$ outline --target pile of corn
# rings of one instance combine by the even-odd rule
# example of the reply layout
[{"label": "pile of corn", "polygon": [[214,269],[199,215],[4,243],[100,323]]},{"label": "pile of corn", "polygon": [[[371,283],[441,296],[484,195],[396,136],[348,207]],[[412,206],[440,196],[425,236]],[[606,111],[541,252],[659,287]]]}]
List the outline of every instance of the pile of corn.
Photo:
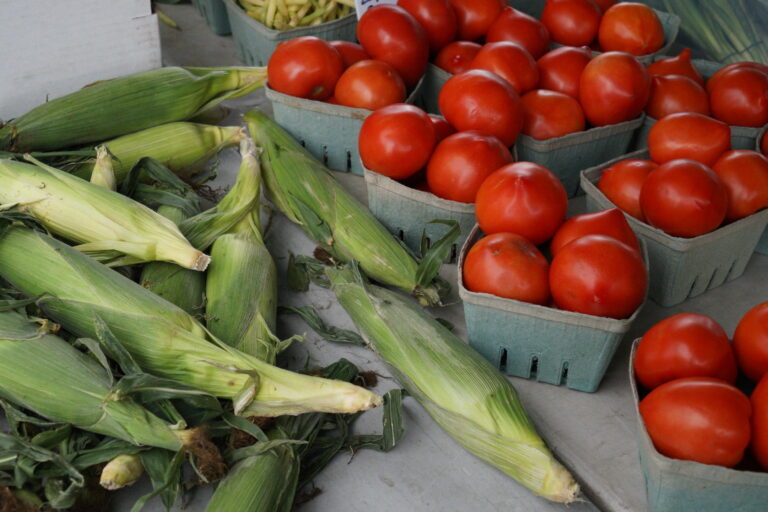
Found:
[{"label": "pile of corn", "polygon": [[354,0],[239,0],[240,4],[248,15],[260,22],[270,29],[283,30],[317,25],[345,17],[354,12]]},{"label": "pile of corn", "polygon": [[[386,451],[393,448],[403,433],[399,389],[380,396],[356,384],[359,370],[345,359],[313,373],[297,373],[278,367],[278,355],[299,336],[282,340],[275,335],[279,275],[262,233],[261,186],[276,208],[317,242],[332,263],[323,276],[372,348],[390,365],[396,378],[461,445],[547,499],[568,503],[577,498],[578,486],[540,439],[508,381],[414,302],[397,293],[370,285],[364,275],[413,295],[423,305],[438,305],[445,290],[436,274],[445,255],[435,246],[419,262],[295,140],[265,115],[256,111],[246,114],[248,130],[184,122],[226,99],[246,94],[264,83],[263,68],[165,68],[105,81],[40,106],[0,128],[0,146],[11,158],[0,159],[0,403],[12,431],[0,434],[0,497],[16,507],[103,510],[92,481],[111,491],[136,482],[146,471],[155,490],[135,505],[134,511],[156,495],[169,510],[189,485],[183,481],[182,463],[189,458],[200,484],[223,480],[206,509],[210,512],[291,510],[296,495],[340,450],[366,447]],[[188,180],[223,148],[239,144],[241,163],[234,186],[208,210]],[[349,10],[332,2],[292,5],[289,0],[269,0],[263,4],[267,17],[285,13],[285,23],[319,23]],[[384,404],[382,436],[351,436],[350,427],[357,413]]]}]

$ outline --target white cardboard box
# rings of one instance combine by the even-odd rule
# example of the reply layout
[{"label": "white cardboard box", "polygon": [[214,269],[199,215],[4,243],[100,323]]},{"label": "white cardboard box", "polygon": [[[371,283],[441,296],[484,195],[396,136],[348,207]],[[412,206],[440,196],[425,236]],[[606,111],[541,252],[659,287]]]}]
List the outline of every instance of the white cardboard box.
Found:
[{"label": "white cardboard box", "polygon": [[158,67],[161,63],[159,33],[156,16],[151,13],[150,0],[0,0],[0,119],[7,121],[46,101],[74,91],[92,82]]}]

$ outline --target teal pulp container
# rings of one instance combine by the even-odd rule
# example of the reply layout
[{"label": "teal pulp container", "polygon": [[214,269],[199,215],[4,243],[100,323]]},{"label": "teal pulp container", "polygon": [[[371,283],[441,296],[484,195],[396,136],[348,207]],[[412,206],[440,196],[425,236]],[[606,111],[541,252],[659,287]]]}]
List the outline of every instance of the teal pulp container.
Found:
[{"label": "teal pulp container", "polygon": [[[768,255],[768,227],[764,232],[755,250],[757,252],[764,255]],[[762,139],[768,131],[768,125],[761,130],[756,138],[756,150],[762,153],[761,144]]]},{"label": "teal pulp container", "polygon": [[437,114],[441,114],[438,103],[438,99],[440,91],[447,80],[453,75],[432,63],[429,63],[426,70],[424,80],[424,88],[423,86],[421,101],[424,108],[428,113]]},{"label": "teal pulp container", "polygon": [[482,234],[476,225],[462,248],[458,265],[459,294],[463,304],[470,345],[499,369],[509,375],[567,387],[579,391],[596,392],[623,337],[637,317],[642,305],[628,319],[614,319],[560,310],[552,308],[470,291],[463,284],[462,269],[467,253]]},{"label": "teal pulp container", "polygon": [[[721,227],[709,233],[693,238],[674,237],[631,216],[625,215],[631,227],[647,246],[650,266],[650,298],[664,307],[675,305],[719,286],[742,275],[768,222],[768,209],[767,209]],[[648,158],[647,150],[640,150],[583,171],[581,175],[581,187],[585,191],[587,210],[591,212],[614,208],[614,204],[598,189],[597,184],[603,171],[618,161],[631,158]]]},{"label": "teal pulp container", "polygon": [[193,5],[197,8],[198,12],[204,17],[209,27],[213,33],[223,36],[231,33],[229,18],[226,7],[223,0],[192,0]]}]

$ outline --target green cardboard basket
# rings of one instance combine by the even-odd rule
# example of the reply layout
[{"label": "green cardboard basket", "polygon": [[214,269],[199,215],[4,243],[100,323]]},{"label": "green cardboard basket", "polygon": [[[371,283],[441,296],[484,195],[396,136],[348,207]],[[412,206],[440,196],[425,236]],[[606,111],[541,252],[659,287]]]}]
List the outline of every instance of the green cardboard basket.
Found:
[{"label": "green cardboard basket", "polygon": [[277,45],[281,42],[303,36],[314,36],[326,40],[341,40],[354,41],[356,36],[357,17],[355,11],[343,18],[314,26],[285,30],[277,30],[271,29],[251,17],[237,4],[236,0],[223,0],[229,15],[229,21],[239,60],[251,66],[265,66]]},{"label": "green cardboard basket", "polygon": [[768,473],[737,470],[725,467],[669,458],[661,454],[656,450],[639,413],[639,394],[632,365],[639,339],[634,341],[631,352],[629,368],[629,379],[633,397],[637,422],[637,437],[639,456],[644,475],[649,512],[765,512],[768,507]]},{"label": "green cardboard basket", "polygon": [[[768,208],[732,223],[723,226],[709,233],[693,238],[674,237],[631,216],[624,214],[635,233],[646,243],[650,266],[650,298],[664,307],[675,305],[719,286],[742,275],[768,222]],[[613,203],[605,197],[596,185],[605,169],[622,160],[632,158],[648,158],[647,150],[640,150],[581,172],[581,186],[587,196],[587,211],[594,212],[616,207]]]},{"label": "green cardboard basket", "polygon": [[223,0],[192,0],[193,5],[197,8],[198,12],[204,17],[209,27],[213,33],[223,36],[231,33],[229,18],[226,7]]},{"label": "green cardboard basket", "polygon": [[[755,250],[755,252],[768,256],[768,228],[766,228]],[[761,142],[763,137],[768,131],[768,125],[757,134],[756,140],[756,150],[762,153],[761,146]]]},{"label": "green cardboard basket", "polygon": [[[630,318],[615,319],[565,311],[467,290],[463,283],[462,269],[468,251],[480,237],[479,225],[475,227],[462,248],[458,265],[459,296],[462,300],[470,345],[500,370],[508,375],[525,378],[587,392],[596,391],[624,335],[630,328],[642,308],[642,303]],[[649,260],[643,246],[644,261]]]},{"label": "green cardboard basket", "polygon": [[438,103],[438,99],[440,91],[447,80],[453,75],[430,62],[427,67],[424,79],[424,86],[422,92],[421,102],[427,112],[434,114],[441,114]]}]

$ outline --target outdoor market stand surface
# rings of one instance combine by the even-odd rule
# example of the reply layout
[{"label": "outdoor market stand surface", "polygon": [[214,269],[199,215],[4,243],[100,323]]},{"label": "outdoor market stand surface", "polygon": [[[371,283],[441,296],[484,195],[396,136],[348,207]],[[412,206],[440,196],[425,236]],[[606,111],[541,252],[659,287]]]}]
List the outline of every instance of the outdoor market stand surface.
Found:
[{"label": "outdoor market stand surface", "polygon": [[[643,479],[636,448],[636,419],[627,378],[628,355],[631,341],[661,319],[680,312],[697,312],[711,315],[731,334],[741,316],[755,304],[768,300],[768,256],[754,255],[743,277],[672,308],[662,308],[650,301],[623,341],[597,393],[588,394],[517,378],[510,378],[541,435],[559,459],[573,472],[591,502],[577,503],[567,507],[538,498],[504,474],[469,454],[442,430],[412,398],[405,401],[406,433],[398,446],[388,454],[365,450],[353,455],[341,453],[314,481],[322,492],[299,509],[303,512],[465,512],[613,511],[639,512],[647,510]],[[180,32],[161,25],[164,65],[239,65],[231,37],[216,37],[191,5],[159,5],[182,27]],[[306,293],[294,293],[283,286],[288,253],[311,254],[315,246],[299,228],[277,213],[265,240],[278,266],[281,281],[280,304],[313,305],[327,322],[340,327],[355,329],[331,291],[313,287]],[[297,316],[281,316],[278,329],[281,336],[307,332],[307,342],[294,344],[284,355],[293,367],[302,367],[308,359],[312,365],[325,365],[344,356],[364,370],[373,370],[384,376],[375,391],[382,393],[397,386],[380,360],[366,348],[335,345],[318,338]],[[262,91],[226,104],[233,110],[223,124],[238,124],[242,113],[257,107],[271,115],[271,108]],[[214,187],[230,187],[240,161],[235,149],[223,152]],[[452,322],[459,337],[467,339],[462,308],[454,288],[450,307],[432,309],[432,313]],[[151,489],[146,478],[132,488],[117,493],[112,505],[115,512],[127,512],[136,499]],[[366,200],[364,178],[336,172],[336,177],[359,199]],[[360,432],[380,430],[381,411],[365,412],[356,425]],[[198,489],[184,510],[191,512],[205,511],[211,488]],[[456,282],[456,265],[445,265],[441,274],[452,283]],[[143,509],[148,512],[162,512],[162,504],[156,499]],[[573,213],[583,209],[583,197],[571,201]]]}]

